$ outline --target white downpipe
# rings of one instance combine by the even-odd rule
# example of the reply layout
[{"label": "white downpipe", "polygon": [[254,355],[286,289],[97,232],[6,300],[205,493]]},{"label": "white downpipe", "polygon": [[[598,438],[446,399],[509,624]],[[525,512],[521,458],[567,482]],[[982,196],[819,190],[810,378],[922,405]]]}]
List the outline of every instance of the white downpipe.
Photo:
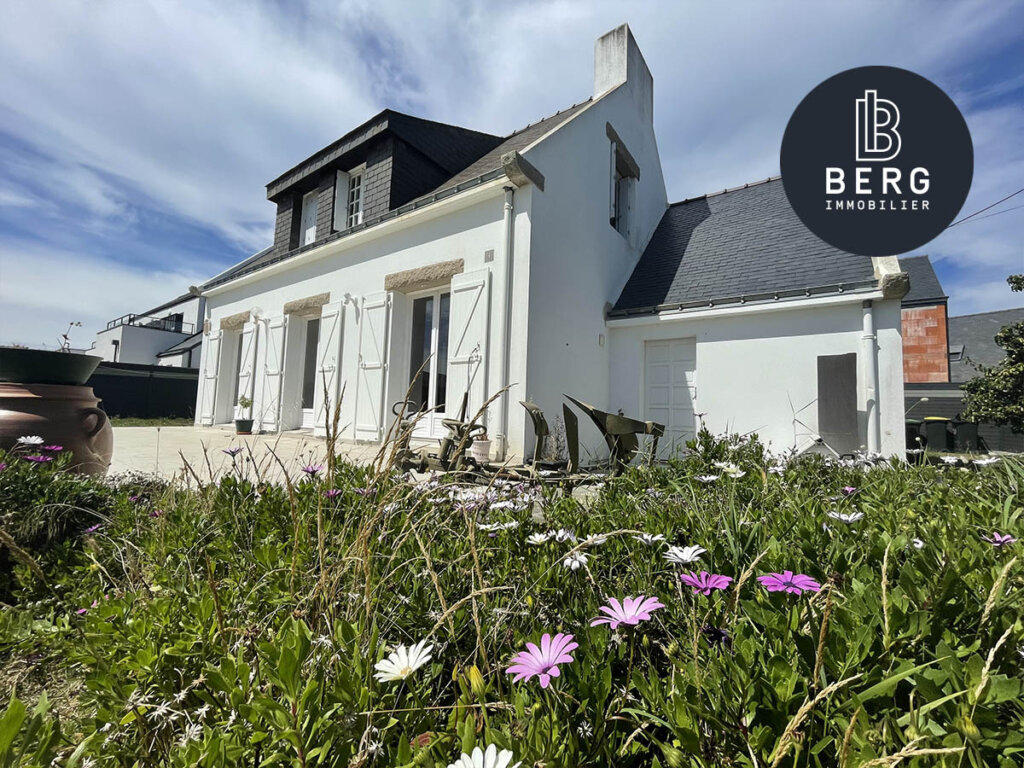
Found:
[{"label": "white downpipe", "polygon": [[878,354],[875,331],[872,300],[865,300],[862,305],[863,320],[862,349],[865,362],[867,429],[867,448],[869,452],[879,452],[881,439],[878,396],[879,388]]},{"label": "white downpipe", "polygon": [[[504,298],[501,316],[499,355],[499,366],[501,387],[508,387],[510,376],[510,354],[513,264],[514,246],[513,205],[514,187],[508,184],[504,189],[504,263],[505,267]],[[509,393],[506,389],[499,398],[499,409],[498,428],[496,436],[496,460],[505,461],[508,454],[508,440],[507,435],[509,407]]]}]

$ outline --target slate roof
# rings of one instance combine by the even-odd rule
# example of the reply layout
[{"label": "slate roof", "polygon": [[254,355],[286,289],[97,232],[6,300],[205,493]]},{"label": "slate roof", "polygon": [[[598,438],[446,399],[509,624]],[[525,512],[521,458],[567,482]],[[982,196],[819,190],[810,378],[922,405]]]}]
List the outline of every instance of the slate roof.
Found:
[{"label": "slate roof", "polygon": [[590,103],[591,98],[570,107],[512,133],[503,139],[501,143],[453,176],[436,189],[440,190],[459,184],[501,167],[501,156],[509,152],[523,150],[579,112]]},{"label": "slate roof", "polygon": [[775,296],[814,295],[876,286],[871,258],[842,251],[817,238],[804,226],[790,206],[779,176],[745,186],[676,203],[667,209],[609,316],[640,314],[759,299],[771,300]]},{"label": "slate roof", "polygon": [[[308,246],[309,249],[362,230],[438,201],[472,185],[501,175],[501,155],[514,151],[521,151],[574,116],[590,103],[590,98],[503,137],[494,137],[499,143],[481,156],[456,172],[433,191],[382,215],[365,221],[361,225],[335,233],[327,239]],[[348,150],[343,148],[344,142],[355,140],[360,131],[375,130],[376,123],[372,120],[359,128],[344,137],[267,185],[268,197],[277,194],[305,174],[313,171],[304,167],[311,162],[318,168]],[[202,288],[210,288],[292,256],[304,249],[299,249],[280,255],[271,246],[208,280]],[[378,118],[387,113],[400,117],[409,117],[386,109]],[[435,141],[441,132],[430,132],[431,137]],[[444,126],[461,132],[466,129]],[[425,122],[416,117],[411,120]]]},{"label": "slate roof", "polygon": [[194,348],[200,346],[202,342],[203,333],[201,330],[197,332],[161,352],[157,353],[156,357],[164,357],[176,355]]},{"label": "slate roof", "polygon": [[930,261],[927,255],[907,257],[900,257],[899,262],[902,271],[908,273],[910,278],[910,290],[902,299],[902,306],[932,305],[946,302],[947,298]]},{"label": "slate roof", "polygon": [[501,137],[452,125],[424,119],[386,108],[372,118],[312,155],[267,184],[267,198],[273,199],[300,181],[341,157],[362,147],[373,137],[385,132],[395,135],[421,152],[450,174],[454,174],[501,142]]},{"label": "slate roof", "polygon": [[166,309],[171,308],[178,304],[194,298],[190,293],[185,293],[175,298],[160,305],[147,310],[139,314],[146,316],[153,315]]},{"label": "slate roof", "polygon": [[953,317],[948,318],[948,334],[950,347],[959,349],[962,344],[963,352],[960,360],[950,360],[950,376],[952,382],[965,382],[978,375],[976,365],[994,366],[1002,360],[1005,353],[994,341],[995,335],[1005,326],[1024,321],[1024,307],[1020,308]]}]

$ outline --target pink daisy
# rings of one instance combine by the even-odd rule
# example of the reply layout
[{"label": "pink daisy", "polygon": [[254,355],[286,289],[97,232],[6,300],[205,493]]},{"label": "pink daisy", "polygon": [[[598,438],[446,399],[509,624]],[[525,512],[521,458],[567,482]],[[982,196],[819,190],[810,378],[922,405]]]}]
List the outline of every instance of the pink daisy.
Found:
[{"label": "pink daisy", "polygon": [[712,590],[725,590],[733,580],[734,578],[718,574],[712,574],[702,570],[699,574],[692,572],[680,574],[679,578],[684,583],[693,588],[693,594],[701,593],[706,596],[710,595]]},{"label": "pink daisy", "polygon": [[805,574],[796,574],[788,570],[781,573],[771,573],[766,575],[758,576],[757,580],[770,592],[783,591],[800,595],[804,592],[818,592],[821,587],[820,583]]},{"label": "pink daisy", "polygon": [[601,606],[599,610],[608,615],[592,620],[590,626],[596,626],[607,623],[613,631],[621,624],[634,626],[643,620],[649,620],[655,610],[666,607],[656,598],[642,595],[635,598],[626,597],[621,601],[613,597],[606,606]]},{"label": "pink daisy", "polygon": [[542,688],[547,688],[552,677],[560,677],[560,671],[558,665],[570,663],[574,660],[570,652],[578,647],[578,643],[573,642],[573,635],[558,633],[553,637],[547,633],[542,636],[540,647],[531,642],[527,643],[527,650],[515,655],[513,664],[505,672],[515,675],[513,682],[530,679],[535,676],[539,677]]}]

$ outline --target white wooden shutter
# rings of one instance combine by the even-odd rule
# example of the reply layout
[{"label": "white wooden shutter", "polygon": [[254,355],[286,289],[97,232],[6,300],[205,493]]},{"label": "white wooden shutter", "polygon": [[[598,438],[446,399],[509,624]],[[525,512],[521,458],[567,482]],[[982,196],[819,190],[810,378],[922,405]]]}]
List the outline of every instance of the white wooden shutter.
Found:
[{"label": "white wooden shutter", "polygon": [[[240,339],[241,348],[240,369],[238,373],[238,397],[246,396],[251,399],[255,400],[253,387],[257,331],[257,324],[252,321],[244,323]],[[245,409],[240,409],[237,402],[232,404],[236,409],[236,418],[247,418],[250,414],[246,413]]]},{"label": "white wooden shutter", "polygon": [[355,428],[355,439],[380,441],[383,435],[383,403],[387,380],[387,364],[390,311],[390,297],[384,292],[363,297],[359,321],[359,365]]},{"label": "white wooden shutter", "polygon": [[275,432],[280,430],[281,398],[287,322],[288,317],[284,315],[268,319],[267,324],[262,395],[257,427],[259,431]]},{"label": "white wooden shutter", "polygon": [[616,174],[617,152],[617,145],[615,141],[610,141],[610,157],[609,180],[610,187],[609,208],[609,221],[616,224],[616,217],[617,213],[616,206]]},{"label": "white wooden shutter", "polygon": [[[461,405],[463,395],[468,392],[467,418],[472,418],[487,399],[487,345],[490,309],[489,270],[485,269],[452,276],[451,288],[446,395],[446,407],[449,417],[455,417]],[[480,420],[486,424],[486,413]]]},{"label": "white wooden shutter", "polygon": [[222,331],[218,330],[212,332],[205,340],[203,347],[203,385],[200,409],[200,422],[205,425],[212,425],[214,422],[220,352]]},{"label": "white wooden shutter", "polygon": [[314,390],[314,431],[318,434],[323,431],[327,420],[332,420],[339,396],[340,372],[344,319],[344,302],[334,302],[322,306],[317,354],[316,380]]},{"label": "white wooden shutter", "polygon": [[340,231],[347,228],[348,192],[349,188],[349,174],[344,171],[338,171],[336,181],[334,201],[333,230]]}]

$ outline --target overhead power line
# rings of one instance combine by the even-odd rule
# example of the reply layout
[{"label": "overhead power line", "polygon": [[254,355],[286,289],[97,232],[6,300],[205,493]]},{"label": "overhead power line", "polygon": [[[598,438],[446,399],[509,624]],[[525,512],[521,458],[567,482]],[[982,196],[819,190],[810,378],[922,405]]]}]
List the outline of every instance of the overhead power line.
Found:
[{"label": "overhead power line", "polygon": [[951,228],[969,220],[982,213],[993,208],[1019,194],[1024,192],[1024,186],[1022,188],[991,204],[981,209],[950,224],[947,228]]}]

